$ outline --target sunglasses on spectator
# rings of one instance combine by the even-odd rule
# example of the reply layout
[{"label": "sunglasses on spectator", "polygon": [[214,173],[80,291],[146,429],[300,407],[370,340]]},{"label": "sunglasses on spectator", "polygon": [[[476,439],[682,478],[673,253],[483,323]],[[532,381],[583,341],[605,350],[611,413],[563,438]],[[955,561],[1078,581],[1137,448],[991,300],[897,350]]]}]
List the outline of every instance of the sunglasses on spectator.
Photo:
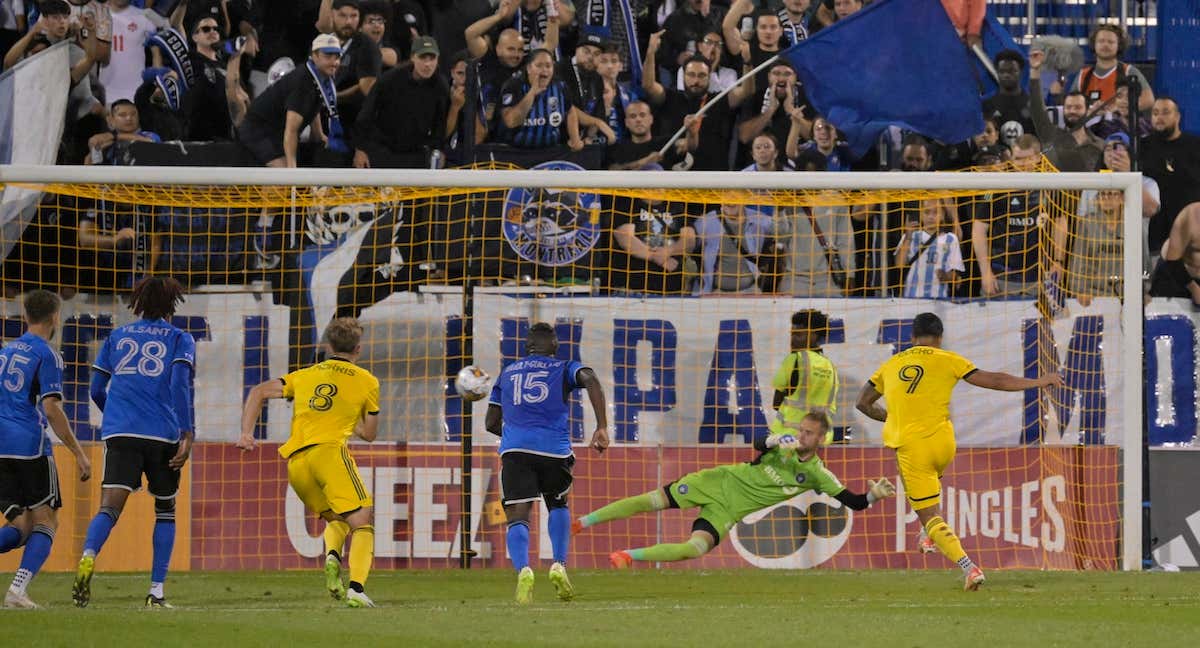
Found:
[{"label": "sunglasses on spectator", "polygon": [[723,44],[723,41],[716,39],[706,39],[701,40],[703,44],[713,46],[718,46]]},{"label": "sunglasses on spectator", "polygon": [[211,26],[207,25],[205,26],[198,27],[196,31],[200,33],[204,33],[217,32],[218,28],[215,26]]}]

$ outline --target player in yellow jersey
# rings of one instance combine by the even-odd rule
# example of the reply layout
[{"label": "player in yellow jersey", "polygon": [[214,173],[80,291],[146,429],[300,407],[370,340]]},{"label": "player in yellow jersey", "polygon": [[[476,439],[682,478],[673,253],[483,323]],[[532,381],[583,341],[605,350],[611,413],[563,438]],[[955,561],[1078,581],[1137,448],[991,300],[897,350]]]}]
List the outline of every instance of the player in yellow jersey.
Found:
[{"label": "player in yellow jersey", "polygon": [[[320,515],[327,523],[324,533],[326,553],[325,571],[327,588],[335,599],[345,598],[348,607],[375,607],[363,590],[373,559],[374,536],[372,499],[347,448],[347,441],[353,434],[368,442],[375,440],[378,428],[379,382],[370,372],[354,364],[361,351],[360,340],[363,330],[354,318],[339,318],[328,324],[322,342],[328,353],[328,360],[253,387],[247,398],[242,417],[242,435],[237,447],[251,451],[255,445],[253,431],[265,400],[273,398],[287,398],[295,403],[290,438],[280,448],[280,454],[288,460],[288,480],[296,494],[309,510]],[[352,535],[349,559],[350,573],[349,591],[342,583],[340,554],[347,536]]]},{"label": "player in yellow jersey", "polygon": [[[920,521],[928,540],[923,540],[923,551],[937,550],[962,568],[965,577],[964,590],[974,591],[985,581],[983,572],[965,553],[958,538],[940,515],[941,477],[954,456],[956,448],[954,430],[949,415],[951,392],[959,379],[980,387],[1001,391],[1020,391],[1063,384],[1058,374],[1047,374],[1033,380],[1001,372],[980,371],[968,359],[941,348],[944,324],[934,313],[921,313],[913,320],[912,337],[913,347],[895,354],[878,369],[863,388],[857,402],[857,409],[874,420],[884,422],[883,441],[885,446],[895,449],[901,478],[909,501]],[[887,402],[887,411],[877,403],[882,396]]]}]

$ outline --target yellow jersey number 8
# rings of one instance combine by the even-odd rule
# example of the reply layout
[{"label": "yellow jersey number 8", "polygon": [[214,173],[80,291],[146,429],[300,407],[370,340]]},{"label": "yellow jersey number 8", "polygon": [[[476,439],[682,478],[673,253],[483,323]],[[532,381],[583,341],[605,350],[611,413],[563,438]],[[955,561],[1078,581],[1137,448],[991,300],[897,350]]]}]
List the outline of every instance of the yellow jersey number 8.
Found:
[{"label": "yellow jersey number 8", "polygon": [[906,365],[901,367],[898,373],[899,379],[904,382],[910,383],[906,391],[907,394],[913,394],[918,387],[925,373],[924,368],[918,365]]},{"label": "yellow jersey number 8", "polygon": [[316,385],[314,392],[314,396],[309,399],[308,405],[311,410],[321,412],[327,411],[333,406],[333,397],[337,394],[338,390],[337,386],[333,384],[325,383]]}]

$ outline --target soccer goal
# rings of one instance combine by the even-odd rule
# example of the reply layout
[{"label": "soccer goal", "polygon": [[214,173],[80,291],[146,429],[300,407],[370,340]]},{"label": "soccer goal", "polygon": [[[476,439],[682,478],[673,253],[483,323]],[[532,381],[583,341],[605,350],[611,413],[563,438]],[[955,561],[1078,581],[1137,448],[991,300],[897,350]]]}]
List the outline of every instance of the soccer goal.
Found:
[{"label": "soccer goal", "polygon": [[[558,354],[592,366],[606,393],[612,447],[601,455],[585,446],[595,422],[580,392],[571,401],[570,432],[578,447],[570,504],[574,515],[663,485],[693,470],[755,459],[752,442],[775,416],[776,394],[828,412],[832,430],[820,453],[828,469],[855,492],[884,475],[898,485],[897,496],[858,513],[811,491],[741,520],[718,547],[690,567],[831,568],[946,568],[944,557],[918,553],[918,520],[906,502],[893,451],[882,445],[881,426],[854,409],[859,391],[883,360],[909,346],[913,316],[932,311],[945,322],[944,346],[986,369],[1030,377],[1057,371],[1066,386],[1004,394],[959,384],[950,405],[958,452],[943,477],[943,514],[978,563],[999,568],[1139,569],[1142,551],[1143,265],[1140,175],[1001,170],[977,173],[741,173],[585,172],[563,162],[532,170],[353,171],[208,168],[0,167],[5,222],[11,224],[22,201],[28,228],[5,227],[5,287],[59,286],[67,298],[59,341],[66,368],[66,410],[80,439],[95,439],[101,418],[87,396],[89,366],[108,331],[132,318],[119,296],[141,273],[173,274],[190,289],[176,323],[197,337],[196,390],[197,440],[180,497],[182,569],[275,569],[311,565],[322,552],[321,526],[287,488],[285,464],[276,451],[289,434],[290,406],[272,403],[257,432],[262,444],[250,454],[235,449],[242,398],[251,386],[317,360],[323,327],[335,316],[357,316],[366,329],[361,362],[383,383],[380,441],[352,446],[375,503],[377,568],[506,565],[496,438],[483,429],[487,400],[464,405],[451,384],[459,368],[472,363],[493,374],[524,353],[526,331],[533,322],[550,322],[559,334]],[[696,512],[669,510],[590,530],[574,538],[570,560],[578,568],[605,567],[609,551],[687,536]],[[67,509],[60,536],[81,539],[100,485],[72,483],[69,452],[58,455]],[[792,351],[818,348],[836,375],[837,392],[815,386],[829,379]],[[148,552],[113,552],[114,569],[145,569]],[[20,330],[19,302],[0,301],[6,339]],[[532,556],[550,558],[544,515],[539,514]],[[153,520],[151,504],[133,502],[125,514]],[[66,555],[52,559],[51,568],[73,568]]]}]

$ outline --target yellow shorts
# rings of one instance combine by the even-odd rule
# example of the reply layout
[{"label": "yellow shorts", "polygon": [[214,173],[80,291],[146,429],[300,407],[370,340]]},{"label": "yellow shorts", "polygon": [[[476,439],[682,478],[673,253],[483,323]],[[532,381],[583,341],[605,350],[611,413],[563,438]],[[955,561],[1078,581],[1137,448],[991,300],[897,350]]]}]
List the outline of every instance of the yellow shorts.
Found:
[{"label": "yellow shorts", "polygon": [[949,432],[910,442],[896,449],[897,464],[907,497],[914,511],[940,505],[941,485],[940,481],[945,469],[954,457],[956,449],[956,445],[953,433]]},{"label": "yellow shorts", "polygon": [[288,458],[288,480],[293,490],[309,510],[319,514],[329,510],[340,515],[374,504],[371,496],[363,484],[356,465],[345,446],[340,444],[320,444],[301,449]]}]

